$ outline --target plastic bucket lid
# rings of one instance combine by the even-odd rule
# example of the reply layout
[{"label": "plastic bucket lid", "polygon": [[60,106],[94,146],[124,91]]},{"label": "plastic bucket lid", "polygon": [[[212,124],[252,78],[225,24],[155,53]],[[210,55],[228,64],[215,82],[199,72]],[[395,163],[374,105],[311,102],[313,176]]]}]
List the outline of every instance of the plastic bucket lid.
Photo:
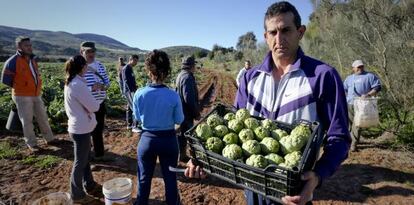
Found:
[{"label": "plastic bucket lid", "polygon": [[132,190],[132,180],[128,178],[115,178],[108,181],[104,182],[102,190],[104,195],[105,195],[105,198],[112,199],[114,200],[123,198],[131,194]]},{"label": "plastic bucket lid", "polygon": [[36,200],[32,205],[72,205],[73,203],[73,202],[69,193],[65,192],[55,192],[57,193],[52,193],[45,196]]}]

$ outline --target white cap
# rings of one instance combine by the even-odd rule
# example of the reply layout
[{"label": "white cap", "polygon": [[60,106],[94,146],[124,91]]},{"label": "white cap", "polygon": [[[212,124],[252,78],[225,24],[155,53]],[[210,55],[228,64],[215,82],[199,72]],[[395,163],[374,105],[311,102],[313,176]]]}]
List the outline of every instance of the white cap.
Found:
[{"label": "white cap", "polygon": [[356,67],[363,66],[364,65],[362,60],[356,60],[352,63],[352,67]]}]

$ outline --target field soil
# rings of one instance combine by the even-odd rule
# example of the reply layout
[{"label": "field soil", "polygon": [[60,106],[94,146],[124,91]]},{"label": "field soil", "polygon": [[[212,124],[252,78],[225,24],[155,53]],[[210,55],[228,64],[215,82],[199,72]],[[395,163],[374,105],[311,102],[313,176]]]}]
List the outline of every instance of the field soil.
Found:
[{"label": "field soil", "polygon": [[[390,149],[387,145],[388,140],[392,139],[392,135],[385,133],[381,136],[376,138],[363,138],[359,152],[350,153],[348,158],[334,175],[323,182],[323,186],[314,193],[314,204],[414,204],[414,153],[401,149]],[[22,159],[30,155],[24,144],[21,136],[4,132],[0,136],[0,142],[6,141],[19,149],[19,154],[13,157],[0,160],[0,204],[29,204],[35,200],[50,193],[61,191],[65,192],[69,191],[69,180],[73,159],[73,145],[67,134],[56,135],[60,142],[53,146],[47,146],[43,143],[39,144],[43,148],[37,155],[52,155],[63,158],[58,164],[50,168],[41,169],[34,166],[22,163]],[[133,197],[136,197],[136,166],[136,149],[139,136],[128,132],[123,119],[107,119],[107,123],[104,138],[107,154],[113,160],[105,162],[92,162],[94,179],[100,184],[115,177],[130,177],[134,183]],[[182,204],[186,205],[229,204],[241,205],[246,204],[243,190],[231,184],[210,176],[206,180],[188,179],[179,174],[179,188]],[[203,78],[199,80],[199,87],[200,99],[204,108],[203,114],[207,113],[217,102],[232,104],[237,90],[234,78],[225,73],[211,69],[204,69]],[[152,187],[150,197],[150,205],[164,204],[164,185],[159,165],[157,165],[152,182]],[[94,204],[104,204],[104,198],[96,197]],[[179,166],[186,166],[182,162]]]}]

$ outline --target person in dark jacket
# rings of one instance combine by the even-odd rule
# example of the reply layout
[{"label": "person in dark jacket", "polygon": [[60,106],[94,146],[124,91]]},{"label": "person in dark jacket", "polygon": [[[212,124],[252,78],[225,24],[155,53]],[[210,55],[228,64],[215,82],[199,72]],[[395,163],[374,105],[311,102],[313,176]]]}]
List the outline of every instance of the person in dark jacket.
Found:
[{"label": "person in dark jacket", "polygon": [[136,90],[137,90],[137,86],[133,69],[137,64],[139,59],[138,55],[131,55],[127,64],[123,67],[119,73],[119,82],[122,94],[123,94],[127,101],[126,122],[127,120],[127,129],[133,128],[135,126],[133,122],[132,115],[132,99]]},{"label": "person in dark jacket", "polygon": [[182,70],[178,75],[176,79],[176,90],[180,97],[182,103],[184,115],[184,120],[180,127],[181,133],[178,138],[180,149],[180,161],[186,161],[186,149],[187,143],[185,138],[183,134],[193,126],[194,120],[198,120],[200,117],[200,107],[198,97],[198,93],[197,86],[195,78],[193,74],[195,71],[195,66],[196,62],[193,56],[188,56],[183,58],[182,63]]}]

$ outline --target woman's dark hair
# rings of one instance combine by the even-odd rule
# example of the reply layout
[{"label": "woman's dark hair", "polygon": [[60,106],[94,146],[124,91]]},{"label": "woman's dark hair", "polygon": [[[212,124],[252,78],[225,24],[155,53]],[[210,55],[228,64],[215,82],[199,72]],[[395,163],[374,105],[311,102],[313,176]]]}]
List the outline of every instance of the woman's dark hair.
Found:
[{"label": "woman's dark hair", "polygon": [[76,55],[76,56],[70,58],[65,64],[65,72],[66,74],[65,85],[67,85],[73,80],[75,76],[81,73],[83,68],[87,63],[84,57],[80,55]]},{"label": "woman's dark hair", "polygon": [[155,49],[148,54],[145,60],[145,69],[154,76],[156,81],[162,81],[166,79],[170,73],[171,69],[170,65],[170,61],[168,55],[164,51],[158,50]]}]

